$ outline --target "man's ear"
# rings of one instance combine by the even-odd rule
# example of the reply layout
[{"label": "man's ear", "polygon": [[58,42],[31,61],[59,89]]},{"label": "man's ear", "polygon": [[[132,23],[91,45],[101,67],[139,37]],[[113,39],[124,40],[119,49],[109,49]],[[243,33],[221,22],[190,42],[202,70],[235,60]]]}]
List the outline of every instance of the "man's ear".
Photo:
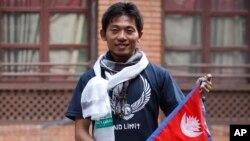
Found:
[{"label": "man's ear", "polygon": [[139,36],[137,42],[139,43],[141,38],[143,34],[143,32],[140,32],[138,36]]},{"label": "man's ear", "polygon": [[100,35],[103,41],[106,41],[106,34],[104,30],[102,28],[100,31]]},{"label": "man's ear", "polygon": [[142,30],[139,34],[139,39],[142,37],[143,33],[143,32]]}]

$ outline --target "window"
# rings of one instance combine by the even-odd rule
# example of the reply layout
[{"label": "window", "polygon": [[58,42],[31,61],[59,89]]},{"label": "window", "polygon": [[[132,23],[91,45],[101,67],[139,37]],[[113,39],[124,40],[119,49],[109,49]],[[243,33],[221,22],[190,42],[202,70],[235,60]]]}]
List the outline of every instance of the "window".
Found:
[{"label": "window", "polygon": [[89,18],[90,18],[90,1],[84,0],[1,0],[0,15],[1,20],[0,25],[0,61],[2,65],[0,72],[2,76],[0,79],[5,81],[14,80],[46,81],[63,80],[75,80],[74,76],[79,74],[86,70],[88,62],[90,58],[90,33],[91,26]]},{"label": "window", "polygon": [[250,45],[249,40],[250,30],[249,23],[250,19],[249,2],[248,0],[164,0],[164,49],[165,51],[163,56],[164,64],[174,75],[184,82],[184,80],[188,81],[195,76],[200,76],[204,73],[210,72],[217,78],[217,82],[223,83],[228,82],[226,83],[233,82],[248,83],[249,77]]}]

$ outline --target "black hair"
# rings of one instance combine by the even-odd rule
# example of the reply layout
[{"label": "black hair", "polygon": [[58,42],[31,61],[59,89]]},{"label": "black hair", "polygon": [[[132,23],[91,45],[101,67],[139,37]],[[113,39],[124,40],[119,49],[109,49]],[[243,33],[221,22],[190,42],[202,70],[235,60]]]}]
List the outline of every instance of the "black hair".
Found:
[{"label": "black hair", "polygon": [[130,2],[119,2],[112,5],[107,9],[102,18],[102,28],[106,34],[106,32],[107,28],[110,23],[113,19],[114,17],[119,16],[126,15],[135,20],[136,27],[139,33],[141,33],[143,29],[143,17],[141,15],[139,10],[136,5]]}]

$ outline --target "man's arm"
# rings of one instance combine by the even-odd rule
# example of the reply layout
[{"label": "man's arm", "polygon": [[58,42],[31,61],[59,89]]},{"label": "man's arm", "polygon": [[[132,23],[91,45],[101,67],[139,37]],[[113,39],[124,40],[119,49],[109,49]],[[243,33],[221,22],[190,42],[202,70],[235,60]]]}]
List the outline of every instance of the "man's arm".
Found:
[{"label": "man's arm", "polygon": [[93,137],[91,136],[89,132],[91,121],[86,119],[84,119],[76,118],[75,121],[75,141],[94,141]]}]

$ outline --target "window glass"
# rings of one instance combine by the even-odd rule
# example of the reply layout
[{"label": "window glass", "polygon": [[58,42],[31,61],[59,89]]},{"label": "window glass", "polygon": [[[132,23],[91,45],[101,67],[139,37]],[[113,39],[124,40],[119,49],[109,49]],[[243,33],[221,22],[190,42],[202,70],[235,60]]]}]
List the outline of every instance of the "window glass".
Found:
[{"label": "window glass", "polygon": [[197,16],[193,16],[175,15],[167,15],[165,19],[165,45],[170,45],[183,46],[198,45],[202,44],[200,42],[200,18]]},{"label": "window glass", "polygon": [[[211,55],[211,63],[215,65],[219,65],[221,66],[225,65],[230,66],[234,66],[247,64],[247,53],[245,52],[236,51],[233,51],[229,52],[213,52]],[[223,67],[218,67],[217,68],[213,68],[210,72],[214,74],[218,74],[230,76],[241,75],[247,75],[247,68],[245,67],[229,67],[231,68]],[[234,84],[238,82],[241,83],[246,81],[245,79],[237,78],[236,77],[233,81],[229,79],[231,81],[227,81],[230,83],[230,82],[234,83]]]},{"label": "window glass", "polygon": [[0,73],[3,73],[4,80],[10,81],[15,80],[41,81],[68,80],[74,80],[70,78],[78,79],[81,73],[87,70],[90,57],[89,26],[88,14],[89,16],[92,8],[87,6],[88,4],[92,4],[92,2],[87,0],[0,0],[0,56],[0,61],[3,65],[0,69]]},{"label": "window glass", "polygon": [[197,63],[201,62],[200,61],[200,53],[197,51],[167,51],[167,54],[165,54],[165,62],[169,62],[166,64],[172,65],[174,64],[181,65]]},{"label": "window glass", "polygon": [[53,66],[50,68],[50,72],[55,73],[80,73],[86,70],[87,68],[87,66],[81,65],[76,65],[74,64],[81,63],[86,63],[88,60],[88,50],[86,49],[52,49],[54,50],[50,50],[49,57],[50,57],[50,61],[51,63],[64,64],[72,64],[72,66],[60,65]]},{"label": "window glass", "polygon": [[[0,62],[8,63],[13,64],[20,64],[18,65],[5,66],[1,71],[4,72],[28,72],[32,73],[33,72],[37,72],[38,70],[38,66],[30,65],[28,64],[34,63],[38,63],[39,61],[39,51],[36,49],[2,49],[1,51],[0,49],[1,54],[0,55]],[[24,65],[25,64],[27,65]]]},{"label": "window glass", "polygon": [[248,10],[248,7],[250,3],[249,4],[249,0],[212,0],[212,4],[211,6],[212,10],[226,11],[239,10]]},{"label": "window glass", "polygon": [[249,71],[248,65],[249,63],[249,24],[249,10],[250,0],[164,0],[164,35],[163,39],[164,47],[163,61],[167,68],[177,76],[180,75],[182,83],[189,83],[190,79],[188,76],[192,76],[198,73],[205,73],[210,72],[217,76],[221,76],[216,79],[216,82],[223,84],[230,82],[235,83],[239,82],[244,83],[248,81],[246,77]]},{"label": "window glass", "polygon": [[[197,51],[181,51],[183,52],[177,51],[167,51],[164,56],[165,62],[167,62],[166,64],[171,66],[172,65],[182,65],[186,66],[192,64],[196,64],[200,63],[200,57],[201,57],[199,52]],[[195,72],[199,72],[199,70],[195,68],[185,67],[174,67],[170,70],[173,71],[175,73],[186,73]]]},{"label": "window glass", "polygon": [[64,6],[71,7],[79,7],[86,8],[87,4],[87,0],[50,0],[49,3],[50,7],[66,7]]},{"label": "window glass", "polygon": [[65,13],[67,14],[55,14],[51,15],[50,20],[50,40],[50,44],[87,44],[87,25],[87,19],[85,15],[83,14],[69,13]]},{"label": "window glass", "polygon": [[1,6],[8,7],[14,7],[12,6],[17,7],[36,7],[41,6],[41,1],[39,0],[1,0],[0,2]]},{"label": "window glass", "polygon": [[201,3],[204,1],[202,0],[165,0],[165,9],[168,10],[193,10],[200,9],[201,7]]},{"label": "window glass", "polygon": [[21,44],[38,44],[39,42],[39,14],[37,13],[3,13],[2,22],[2,26],[1,41],[2,43]]},{"label": "window glass", "polygon": [[211,58],[211,60],[212,64],[223,65],[235,65],[246,64],[247,60],[246,53],[238,51],[233,51],[229,52],[213,52],[210,58]]},{"label": "window glass", "polygon": [[225,46],[223,47],[230,46],[247,46],[247,39],[248,41],[247,32],[247,25],[246,18],[244,17],[236,16],[234,17],[213,17],[211,20],[211,44],[214,46]]}]

